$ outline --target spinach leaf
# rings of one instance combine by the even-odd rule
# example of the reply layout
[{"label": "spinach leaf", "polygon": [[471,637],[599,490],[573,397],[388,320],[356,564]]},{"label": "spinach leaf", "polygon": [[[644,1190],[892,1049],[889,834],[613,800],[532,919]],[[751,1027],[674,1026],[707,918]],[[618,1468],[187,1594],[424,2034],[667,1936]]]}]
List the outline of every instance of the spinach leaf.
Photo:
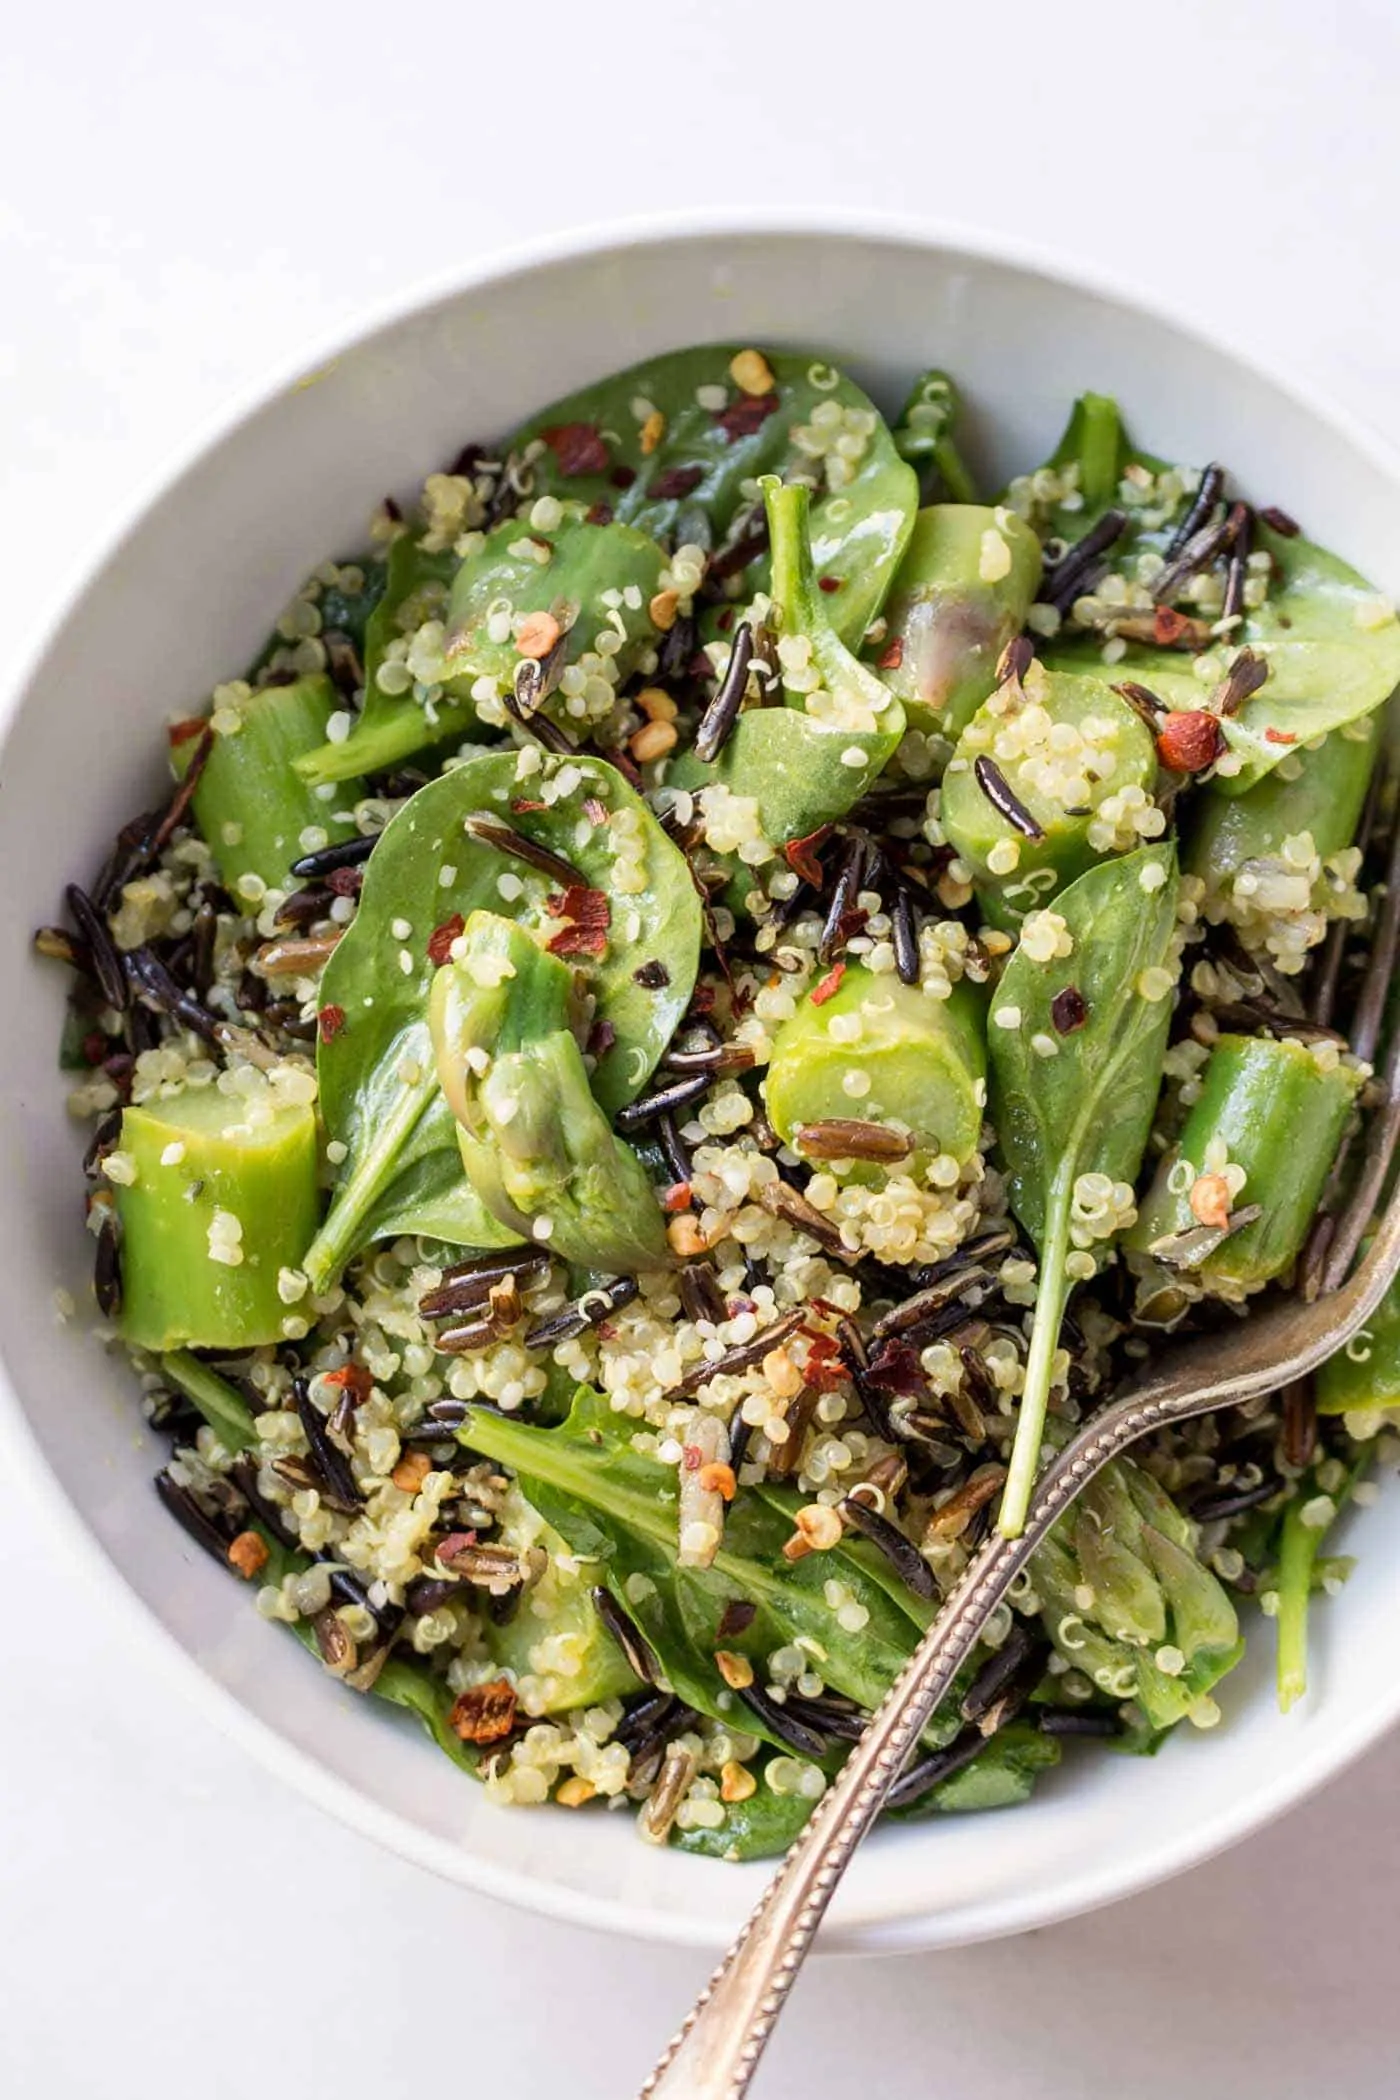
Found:
[{"label": "spinach leaf", "polygon": [[[1069,1287],[1067,1275],[1075,1184],[1086,1172],[1132,1183],[1138,1173],[1155,1109],[1172,1006],[1171,996],[1144,996],[1143,979],[1154,994],[1173,983],[1178,880],[1174,845],[1156,844],[1090,869],[1057,896],[1055,903],[1073,943],[1070,955],[1042,964],[1017,945],[993,1001],[990,1035],[991,1111],[1008,1177],[1011,1207],[1040,1249],[1040,1278],[1016,1439],[999,1523],[1007,1536],[1019,1535],[1038,1464],[1053,1360]],[[1073,988],[1086,1011],[1083,1023],[1062,1036],[1055,1020],[1055,1001]],[[997,1018],[1009,1012],[1017,1017],[1012,1026]]]},{"label": "spinach leaf", "polygon": [[[809,494],[805,486],[768,479],[764,485],[772,554],[772,594],[784,639],[807,646],[805,663],[789,652],[785,667],[786,705],[751,708],[740,715],[717,759],[707,765],[688,753],[671,768],[669,783],[697,794],[715,782],[757,801],[763,836],[777,845],[808,834],[845,813],[868,790],[895,752],[905,728],[904,708],[873,671],[849,653],[827,609],[834,599],[818,588],[809,527]],[[748,889],[746,874],[739,873],[738,884]]]},{"label": "spinach leaf", "polygon": [[[346,1148],[328,1215],[305,1260],[315,1289],[324,1288],[356,1251],[374,1238],[412,1231],[467,1246],[495,1247],[512,1241],[471,1189],[461,1165],[456,1122],[438,1086],[428,1024],[428,992],[437,965],[429,941],[477,909],[510,910],[519,923],[559,927],[546,908],[559,883],[526,862],[511,859],[463,828],[467,819],[482,815],[565,858],[612,906],[605,952],[576,958],[597,1010],[615,1033],[592,1075],[593,1093],[609,1114],[637,1094],[653,1071],[689,1000],[700,953],[700,908],[685,861],[616,770],[600,760],[543,758],[523,779],[524,753],[481,753],[426,785],[392,819],[369,862],[358,913],[322,973],[321,1010],[340,1017],[317,1048],[322,1117],[328,1136]],[[661,961],[666,983],[636,982],[639,967]]]},{"label": "spinach leaf", "polygon": [[[794,1791],[777,1792],[767,1781],[767,1770],[774,1759],[765,1757],[751,1766],[757,1781],[756,1791],[746,1800],[727,1805],[723,1824],[714,1828],[673,1829],[670,1842],[679,1851],[732,1863],[775,1857],[787,1852],[800,1834],[814,1807],[812,1798]],[[783,1753],[790,1765],[792,1753]]]},{"label": "spinach leaf", "polygon": [[[608,506],[617,519],[670,544],[700,533],[717,549],[729,539],[740,556],[753,536],[752,483],[764,474],[812,476],[820,485],[812,516],[813,556],[819,575],[833,582],[832,619],[841,638],[854,646],[879,609],[913,523],[918,497],[917,477],[896,451],[887,426],[862,390],[834,368],[805,353],[767,353],[712,344],[662,356],[588,386],[543,411],[516,434],[513,450],[528,455],[535,490]],[[741,598],[767,587],[768,561],[757,545],[741,572]]]},{"label": "spinach leaf", "polygon": [[986,1748],[971,1762],[907,1808],[893,1812],[895,1821],[920,1821],[936,1814],[971,1813],[1019,1805],[1027,1801],[1040,1774],[1061,1762],[1061,1743],[1025,1723],[1014,1723],[999,1730],[988,1742]]},{"label": "spinach leaf", "polygon": [[[1174,709],[1197,710],[1212,684],[1204,669],[1223,681],[1236,650],[1245,645],[1266,660],[1270,673],[1262,686],[1223,725],[1228,744],[1243,762],[1239,773],[1215,776],[1213,787],[1225,794],[1242,794],[1273,770],[1290,749],[1364,716],[1382,704],[1400,681],[1400,622],[1372,585],[1344,560],[1300,536],[1281,536],[1260,517],[1253,524],[1253,549],[1269,553],[1273,564],[1264,603],[1248,608],[1227,643],[1216,643],[1202,662],[1178,650],[1130,641],[1114,675],[1146,685]],[[1050,466],[1075,466],[1082,503],[1076,510],[1053,504],[1038,525],[1074,543],[1093,527],[1111,506],[1126,509],[1129,524],[1107,552],[1112,573],[1136,582],[1139,557],[1149,552],[1164,554],[1185,513],[1184,495],[1165,505],[1154,500],[1158,492],[1124,478],[1132,470],[1155,477],[1170,473],[1167,463],[1132,444],[1115,403],[1104,396],[1086,395],[1078,402]],[[1101,638],[1069,633],[1051,642],[1042,653],[1051,668],[1101,670]]]},{"label": "spinach leaf", "polygon": [[[526,1498],[579,1556],[598,1562],[600,1577],[651,1642],[672,1689],[696,1710],[783,1747],[780,1739],[726,1687],[714,1659],[719,1647],[748,1656],[759,1673],[774,1649],[801,1640],[828,1686],[873,1711],[923,1631],[919,1600],[896,1594],[886,1577],[873,1574],[866,1554],[842,1546],[789,1563],[781,1550],[793,1534],[790,1519],[766,1494],[742,1488],[730,1508],[714,1564],[705,1568],[677,1565],[678,1523],[675,1469],[634,1450],[635,1422],[612,1411],[606,1397],[580,1386],[567,1423],[548,1430],[473,1407],[459,1435],[466,1446],[514,1469]],[[824,1592],[834,1578],[869,1615],[858,1633],[844,1630]],[[718,1627],[727,1605],[739,1599],[756,1605],[755,1618],[743,1632],[721,1638]],[[958,1724],[938,1718],[928,1739],[942,1743]]]},{"label": "spinach leaf", "polygon": [[472,725],[473,713],[469,706],[444,704],[436,709],[436,720],[430,723],[424,709],[411,695],[393,696],[381,689],[378,678],[391,644],[410,634],[431,617],[441,617],[446,607],[448,586],[459,564],[453,550],[426,550],[412,530],[406,530],[390,545],[382,588],[364,627],[365,698],[349,737],[338,743],[327,743],[296,760],[296,770],[306,782],[317,785],[391,768],[431,743],[462,735]]},{"label": "spinach leaf", "polygon": [[895,448],[916,470],[938,484],[945,499],[954,505],[977,503],[976,485],[962,458],[954,434],[961,407],[957,386],[947,373],[933,368],[916,379],[892,431]]}]

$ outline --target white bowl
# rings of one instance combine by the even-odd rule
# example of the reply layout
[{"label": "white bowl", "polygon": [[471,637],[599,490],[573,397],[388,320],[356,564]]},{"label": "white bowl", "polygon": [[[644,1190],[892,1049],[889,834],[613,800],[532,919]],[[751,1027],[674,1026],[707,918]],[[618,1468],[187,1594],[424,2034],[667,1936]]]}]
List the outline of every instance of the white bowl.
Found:
[{"label": "white bowl", "polygon": [[[1283,505],[1392,592],[1400,585],[1400,468],[1369,436],[1213,344],[1134,304],[982,243],[825,216],[820,224],[731,222],[589,234],[458,276],[447,289],[416,298],[223,426],[139,513],[77,590],[6,717],[0,788],[0,974],[7,1022],[0,1034],[2,1444],[42,1485],[57,1533],[122,1600],[127,1624],[209,1710],[271,1767],[355,1827],[448,1877],[560,1917],[670,1941],[714,1946],[729,1938],[765,1874],[691,1859],[638,1843],[625,1816],[497,1809],[406,1724],[336,1686],[162,1515],[150,1487],[161,1446],[141,1429],[129,1374],[49,1309],[60,1283],[89,1300],[76,1136],[55,1065],[62,972],[30,958],[31,927],[55,915],[64,881],[90,878],[114,828],[156,794],[163,721],[245,662],[302,576],[328,554],[355,548],[371,505],[390,488],[402,493],[470,437],[494,438],[556,395],[653,352],[707,338],[819,347],[840,358],[888,410],[915,371],[933,362],[953,370],[969,396],[969,441],[986,486],[1044,456],[1076,391],[1115,391],[1145,443],[1173,458],[1224,457],[1249,495]],[[1224,1687],[1225,1722],[1211,1738],[1175,1738],[1156,1761],[1072,1755],[1025,1809],[876,1833],[839,1892],[823,1944],[859,1951],[948,1945],[1044,1924],[1140,1888],[1236,1839],[1342,1768],[1400,1712],[1400,1617],[1385,1518],[1370,1512],[1354,1526],[1359,1567],[1343,1598],[1318,1609],[1312,1695],[1285,1719],[1270,1699],[1270,1632],[1258,1622],[1247,1663]]]}]

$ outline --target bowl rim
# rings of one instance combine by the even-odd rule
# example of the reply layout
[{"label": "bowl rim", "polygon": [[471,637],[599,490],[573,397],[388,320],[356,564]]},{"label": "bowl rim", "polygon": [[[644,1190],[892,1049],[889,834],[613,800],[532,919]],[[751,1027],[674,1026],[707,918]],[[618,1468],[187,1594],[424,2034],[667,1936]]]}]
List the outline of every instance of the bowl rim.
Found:
[{"label": "bowl rim", "polygon": [[[78,611],[90,579],[108,564],[150,512],[197,464],[280,396],[315,379],[341,357],[410,318],[494,285],[580,259],[664,243],[829,236],[879,247],[913,247],[1013,269],[1132,310],[1183,335],[1265,381],[1375,465],[1400,490],[1400,450],[1368,422],[1273,358],[1239,348],[1227,330],[1185,318],[1151,288],[1064,254],[1051,244],[925,215],[814,205],[686,210],[595,220],[503,245],[385,293],[227,398],[164,456],[63,570],[69,581],[36,617],[18,651],[17,668],[0,693],[0,749],[46,655]],[[252,1712],[193,1655],[126,1581],[121,1567],[87,1530],[42,1449],[0,1356],[0,1454],[117,1621],[139,1630],[143,1649],[169,1683],[230,1738],[317,1808],[404,1859],[459,1885],[565,1923],[714,1952],[729,1936],[717,1921],[547,1882],[441,1841],[395,1810],[382,1807]],[[1300,1745],[1299,1757],[1270,1786],[1251,1792],[1197,1827],[1186,1844],[1174,1837],[1125,1861],[1086,1862],[1051,1897],[1012,1890],[959,1924],[957,1913],[916,1915],[824,1927],[818,1950],[830,1954],[894,1953],[966,1945],[1057,1923],[1154,1886],[1240,1841],[1341,1773],[1400,1718],[1400,1679],[1390,1692],[1321,1746]]]}]

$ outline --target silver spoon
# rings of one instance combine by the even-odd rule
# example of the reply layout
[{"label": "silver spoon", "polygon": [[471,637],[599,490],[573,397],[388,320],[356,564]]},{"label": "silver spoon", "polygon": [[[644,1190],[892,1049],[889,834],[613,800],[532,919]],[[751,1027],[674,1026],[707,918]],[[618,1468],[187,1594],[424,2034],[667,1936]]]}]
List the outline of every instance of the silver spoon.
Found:
[{"label": "silver spoon", "polygon": [[[1146,1433],[1260,1396],[1309,1373],[1344,1345],[1374,1313],[1400,1268],[1400,1197],[1393,1195],[1356,1277],[1312,1304],[1286,1298],[1244,1320],[1232,1333],[1181,1344],[1080,1431],[1048,1466],[1033,1495],[1023,1536],[1011,1541],[994,1534],[979,1549],[730,1949],[641,2090],[640,2100],[741,2100],[830,1901],[850,1860],[991,1615],[1053,1524],[1094,1474]],[[1392,1085],[1363,1182],[1380,1181],[1400,1127],[1400,1090]],[[1354,1205],[1348,1214],[1358,1238],[1367,1215]]]}]

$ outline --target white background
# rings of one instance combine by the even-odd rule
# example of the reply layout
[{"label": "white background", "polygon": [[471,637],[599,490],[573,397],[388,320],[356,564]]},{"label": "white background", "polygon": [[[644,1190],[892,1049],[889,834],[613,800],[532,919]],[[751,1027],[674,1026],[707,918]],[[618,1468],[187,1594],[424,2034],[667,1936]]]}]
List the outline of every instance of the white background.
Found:
[{"label": "white background", "polygon": [[[765,0],[533,0],[533,5],[237,0],[230,7],[50,0],[9,16],[0,61],[1,673],[130,491],[228,399],[400,286],[514,239],[584,219],[713,203],[869,205],[1039,238],[1282,360],[1400,438],[1395,231],[1400,10],[1376,0],[1329,11],[1295,0],[1124,0],[1112,7]],[[0,2082],[9,2091],[123,2100],[245,2100],[255,2088],[343,2100],[462,2089],[512,2099],[626,2100],[705,1969],[704,1957],[588,1938],[503,1911],[380,1855],[274,1785],[145,1672],[14,1491],[0,1483]],[[1400,1930],[1400,1742],[1389,1743],[1286,1822],[1180,1882],[1090,1919],[1014,1942],[931,1958],[829,1966],[803,1983],[760,2086],[773,2099],[851,2090],[954,2100],[1386,2095],[1397,2091],[1394,1947]]]}]

